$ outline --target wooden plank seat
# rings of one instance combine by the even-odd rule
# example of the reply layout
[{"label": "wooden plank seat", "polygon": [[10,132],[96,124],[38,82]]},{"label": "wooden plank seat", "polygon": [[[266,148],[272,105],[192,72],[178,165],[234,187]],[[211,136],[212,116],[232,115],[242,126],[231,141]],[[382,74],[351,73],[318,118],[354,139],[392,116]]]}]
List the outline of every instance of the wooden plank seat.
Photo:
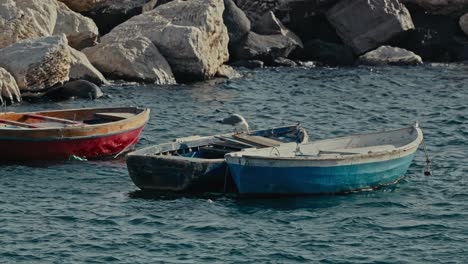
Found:
[{"label": "wooden plank seat", "polygon": [[268,138],[260,136],[252,136],[244,134],[235,134],[233,137],[238,140],[255,146],[258,147],[274,147],[279,146],[282,142]]},{"label": "wooden plank seat", "polygon": [[100,113],[96,113],[93,115],[99,118],[107,119],[111,120],[116,121],[127,119],[132,117],[136,115],[137,114],[131,113],[114,113],[110,112],[106,113],[107,112],[104,112]]},{"label": "wooden plank seat", "polygon": [[14,126],[28,128],[39,128],[36,125],[22,122],[14,121],[12,120],[0,119],[0,123]]},{"label": "wooden plank seat", "polygon": [[31,114],[27,113],[29,114],[24,114],[25,117],[32,118],[36,119],[49,121],[57,123],[67,124],[74,125],[85,125],[84,123],[67,119],[59,118],[55,117],[47,116],[36,114]]}]

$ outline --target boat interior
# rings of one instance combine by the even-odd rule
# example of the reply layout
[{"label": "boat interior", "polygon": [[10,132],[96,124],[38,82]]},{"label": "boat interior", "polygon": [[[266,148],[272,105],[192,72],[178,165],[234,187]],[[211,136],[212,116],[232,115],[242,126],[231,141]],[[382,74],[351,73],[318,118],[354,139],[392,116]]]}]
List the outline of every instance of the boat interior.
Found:
[{"label": "boat interior", "polygon": [[401,129],[383,132],[372,133],[332,139],[321,140],[302,144],[292,143],[283,144],[278,147],[274,147],[259,149],[249,149],[236,153],[236,155],[261,156],[291,157],[306,156],[328,156],[347,155],[366,154],[384,151],[391,151],[412,143],[419,137],[419,130],[414,127],[409,127]]},{"label": "boat interior", "polygon": [[186,158],[215,159],[223,159],[225,154],[242,150],[248,148],[255,148],[276,147],[288,142],[302,142],[307,139],[307,135],[302,128],[300,129],[295,126],[290,127],[280,128],[269,130],[262,130],[247,134],[243,133],[230,134],[207,137],[194,136],[176,139],[174,143],[167,143],[151,147],[146,151],[147,155],[166,156],[170,156]]},{"label": "boat interior", "polygon": [[78,126],[84,126],[114,122],[130,118],[144,111],[144,109],[136,108],[103,108],[101,109],[84,109],[74,110],[52,111],[39,112],[19,113],[4,113],[0,114],[0,129],[33,129],[54,128],[58,128]]}]

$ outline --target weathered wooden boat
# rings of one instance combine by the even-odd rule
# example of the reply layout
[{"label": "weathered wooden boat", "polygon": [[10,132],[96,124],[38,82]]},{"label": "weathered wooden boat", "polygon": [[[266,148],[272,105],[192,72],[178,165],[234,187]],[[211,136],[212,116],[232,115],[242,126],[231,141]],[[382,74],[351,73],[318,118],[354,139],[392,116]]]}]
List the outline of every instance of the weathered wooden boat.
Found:
[{"label": "weathered wooden boat", "polygon": [[321,194],[346,193],[366,189],[370,189],[396,182],[404,176],[423,137],[422,130],[416,125],[402,129],[323,140],[302,144],[284,144],[280,146],[260,149],[249,149],[239,152],[226,154],[226,160],[240,196],[310,195]]},{"label": "weathered wooden boat", "polygon": [[10,112],[0,114],[0,161],[61,160],[65,160],[72,156],[90,159],[116,155],[131,149],[138,141],[140,134],[149,118],[150,109],[133,107],[122,107],[118,108],[91,108],[33,112],[18,113]]},{"label": "weathered wooden boat", "polygon": [[234,187],[233,183],[229,184],[230,179],[225,162],[224,155],[229,152],[238,151],[244,148],[252,148],[278,146],[285,142],[308,142],[307,132],[299,125],[295,125],[263,130],[253,131],[247,134],[232,133],[212,136],[197,136],[175,139],[174,142],[166,143],[145,148],[127,154],[127,167],[131,178],[137,187],[143,190],[181,192],[202,192],[209,191],[214,192],[223,191],[226,184]]}]

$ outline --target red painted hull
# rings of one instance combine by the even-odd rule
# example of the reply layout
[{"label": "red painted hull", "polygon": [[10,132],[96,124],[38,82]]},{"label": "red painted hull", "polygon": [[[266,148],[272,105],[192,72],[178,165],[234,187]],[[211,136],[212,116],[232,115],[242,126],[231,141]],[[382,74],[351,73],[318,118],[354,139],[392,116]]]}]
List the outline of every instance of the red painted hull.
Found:
[{"label": "red painted hull", "polygon": [[31,139],[19,139],[21,140],[12,139],[4,140],[0,139],[0,161],[22,161],[45,160],[66,160],[73,155],[84,158],[90,159],[108,156],[113,156],[128,150],[137,143],[144,126],[135,129],[114,134],[95,135],[90,137],[72,138]]}]

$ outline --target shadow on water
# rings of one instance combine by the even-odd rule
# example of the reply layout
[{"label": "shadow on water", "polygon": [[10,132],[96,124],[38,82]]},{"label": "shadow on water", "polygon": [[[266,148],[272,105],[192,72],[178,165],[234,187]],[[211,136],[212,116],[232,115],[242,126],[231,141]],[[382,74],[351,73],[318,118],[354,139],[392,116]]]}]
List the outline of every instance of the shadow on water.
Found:
[{"label": "shadow on water", "polygon": [[234,193],[216,193],[212,192],[206,193],[191,193],[185,192],[181,193],[167,192],[161,192],[149,191],[137,190],[128,193],[128,196],[133,199],[156,200],[175,200],[183,198],[188,199],[209,199],[213,200],[223,198],[236,198],[238,194]]}]

